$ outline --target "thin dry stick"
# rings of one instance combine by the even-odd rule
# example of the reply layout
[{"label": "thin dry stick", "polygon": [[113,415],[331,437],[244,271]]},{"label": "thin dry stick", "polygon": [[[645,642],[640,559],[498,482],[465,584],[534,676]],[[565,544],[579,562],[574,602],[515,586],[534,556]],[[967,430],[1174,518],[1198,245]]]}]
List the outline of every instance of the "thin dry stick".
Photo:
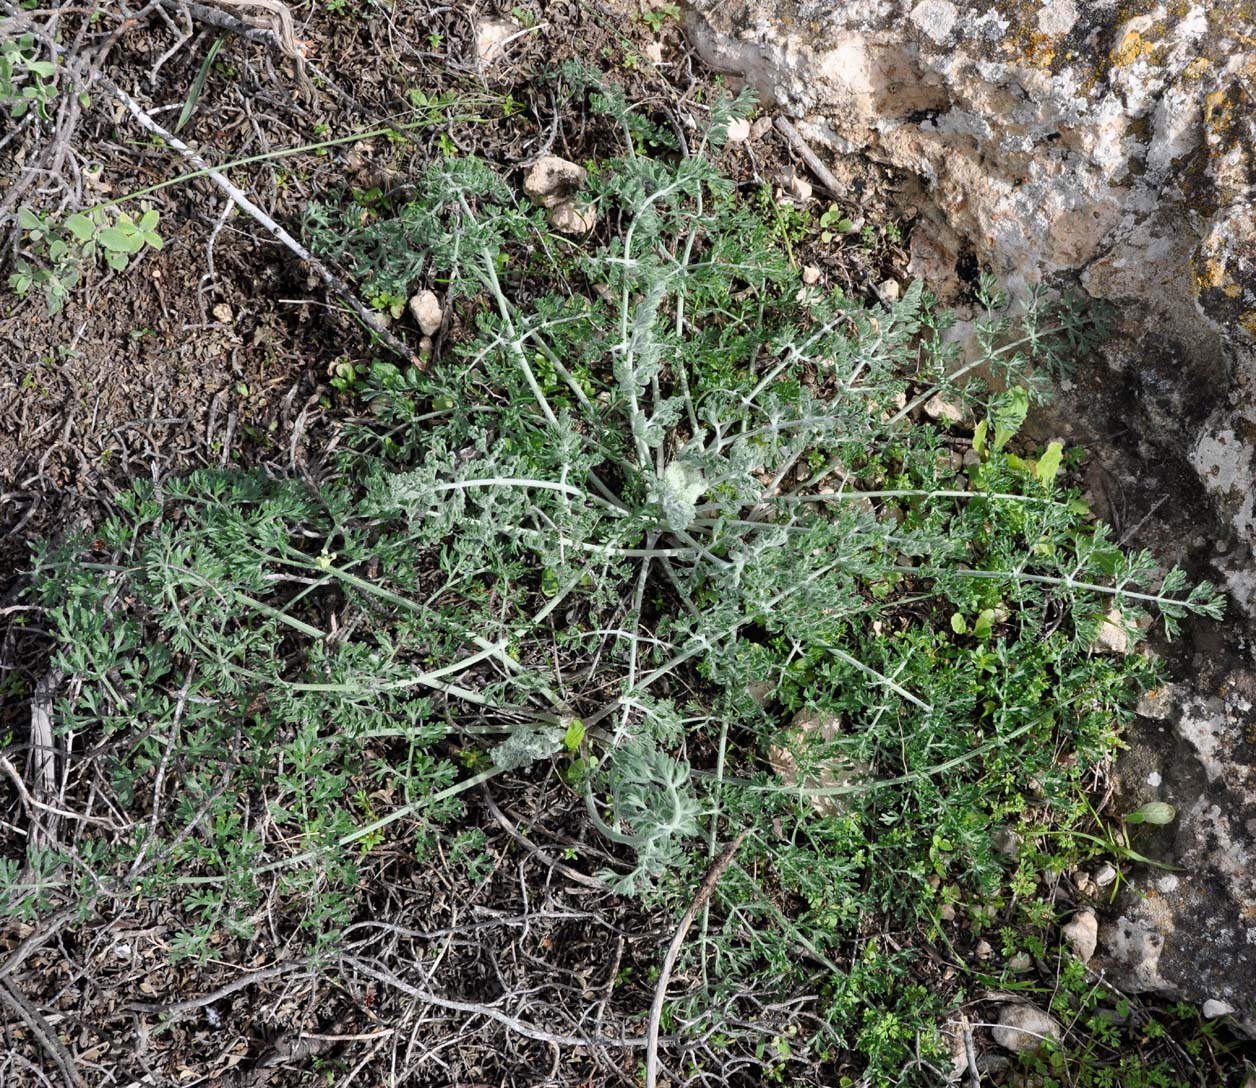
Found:
[{"label": "thin dry stick", "polygon": [[834,196],[839,197],[843,195],[843,189],[835,176],[816,154],[791,122],[779,114],[775,119],[775,126],[786,138],[823,186]]},{"label": "thin dry stick", "polygon": [[304,262],[310,265],[319,276],[390,349],[416,366],[422,365],[419,357],[380,322],[356,297],[352,289],[314,257],[306,248],[279,225],[218,170],[211,166],[184,142],[161,126],[128,94],[107,77],[101,75],[98,80],[123,104],[142,127],[158,137],[175,150],[225,192],[230,199]]},{"label": "thin dry stick", "polygon": [[[34,771],[33,796],[38,802],[48,803],[56,794],[55,784],[56,780],[55,751],[51,716],[53,697],[64,675],[55,669],[44,674],[37,683],[30,705],[31,733],[31,745],[34,756]],[[57,822],[54,814],[48,822],[34,821],[31,828],[31,840],[34,848],[56,842]]]},{"label": "thin dry stick", "polygon": [[4,962],[0,964],[0,979],[12,973],[32,954],[50,940],[75,917],[76,911],[71,908],[67,908],[37,922],[38,927],[16,946]]},{"label": "thin dry stick", "polygon": [[485,784],[482,790],[491,814],[500,827],[515,841],[549,868],[559,871],[573,881],[601,892],[605,892],[609,889],[606,883],[563,864],[552,857],[518,832],[515,827],[497,805]]},{"label": "thin dry stick", "polygon": [[78,1074],[75,1061],[52,1027],[36,1007],[7,979],[0,979],[0,1004],[8,1005],[26,1025],[33,1036],[56,1062],[66,1077],[66,1083],[74,1088],[86,1088],[86,1084]]},{"label": "thin dry stick", "polygon": [[650,1013],[646,1044],[646,1088],[657,1088],[659,1032],[669,979],[685,937],[698,912],[711,896],[720,876],[733,860],[748,831],[743,829],[724,849],[711,865],[692,903],[683,916],[669,945],[657,982]]},{"label": "thin dry stick", "polygon": [[342,963],[350,965],[356,970],[409,996],[442,1009],[486,1017],[529,1039],[561,1046],[588,1048],[601,1047],[631,1049],[646,1045],[647,1039],[640,1037],[612,1038],[561,1035],[542,1030],[531,1023],[515,1017],[493,1006],[450,999],[410,984],[386,969],[374,967],[362,960],[351,956],[341,956]]},{"label": "thin dry stick", "polygon": [[275,978],[309,968],[308,963],[284,962],[271,967],[252,971],[215,990],[195,998],[169,1003],[152,1003],[128,1002],[122,1007],[142,1014],[180,1016],[208,1006],[244,988]]}]

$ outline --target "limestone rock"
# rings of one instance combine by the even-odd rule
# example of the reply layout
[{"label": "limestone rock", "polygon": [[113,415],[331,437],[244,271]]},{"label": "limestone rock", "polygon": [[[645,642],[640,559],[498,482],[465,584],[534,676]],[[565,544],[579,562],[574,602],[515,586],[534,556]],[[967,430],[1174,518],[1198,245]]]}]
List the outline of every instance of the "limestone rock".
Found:
[{"label": "limestone rock", "polygon": [[941,394],[936,394],[923,405],[924,413],[931,419],[936,421],[957,424],[964,422],[966,414],[962,406],[946,398]]},{"label": "limestone rock", "polygon": [[771,117],[764,116],[756,120],[752,125],[749,134],[750,141],[758,141],[774,126]]},{"label": "limestone rock", "polygon": [[481,64],[488,65],[505,57],[507,40],[520,32],[522,28],[512,21],[503,19],[486,19],[476,23],[475,34],[476,54]]},{"label": "limestone rock", "polygon": [[587,171],[582,167],[558,156],[548,155],[542,157],[532,164],[524,178],[524,192],[536,205],[551,209],[571,201],[587,181]]},{"label": "limestone rock", "polygon": [[576,235],[587,234],[596,224],[596,215],[591,206],[581,205],[574,201],[566,201],[551,209],[548,218],[552,227],[562,233]]},{"label": "limestone rock", "polygon": [[438,299],[434,292],[426,289],[415,294],[409,301],[409,311],[425,337],[434,336],[439,330],[443,322],[443,312]]},{"label": "limestone rock", "polygon": [[1005,1049],[1015,1053],[1037,1051],[1047,1039],[1059,1040],[1061,1036],[1060,1026],[1051,1016],[1034,1006],[1027,1004],[1009,1004],[1003,1007],[997,1026],[992,1031],[995,1041]]},{"label": "limestone rock", "polygon": [[1125,812],[1148,800],[1171,799],[1178,809],[1177,819],[1167,827],[1138,829],[1135,848],[1171,862],[1180,871],[1144,878],[1118,901],[1118,916],[1101,924],[1097,960],[1117,986],[1134,991],[1153,991],[1201,1004],[1210,998],[1234,1006],[1233,1026],[1241,1032],[1256,1036],[1256,924],[1256,893],[1252,875],[1256,868],[1256,769],[1244,752],[1256,713],[1256,669],[1231,668],[1221,695],[1177,691],[1177,709],[1159,724],[1165,733],[1158,746],[1142,745],[1119,764],[1117,783]]},{"label": "limestone rock", "polygon": [[812,199],[813,188],[810,182],[796,171],[790,170],[780,177],[780,183],[786,197],[795,204],[804,205]]},{"label": "limestone rock", "polygon": [[1216,1019],[1225,1016],[1231,1015],[1236,1011],[1233,1006],[1225,1002],[1214,999],[1209,999],[1203,1003],[1201,1010],[1203,1016],[1207,1019]]},{"label": "limestone rock", "polygon": [[1095,953],[1098,939],[1098,920],[1093,910],[1085,909],[1076,913],[1073,918],[1063,929],[1063,936],[1077,957],[1084,963],[1089,963]]},{"label": "limestone rock", "polygon": [[1091,648],[1093,652],[1124,655],[1130,652],[1130,639],[1123,625],[1121,612],[1114,607],[1106,615],[1101,623],[1097,634]]},{"label": "limestone rock", "polygon": [[950,1021],[942,1027],[941,1034],[949,1052],[951,1061],[950,1067],[946,1072],[946,1084],[958,1084],[968,1069],[968,1049],[964,1037],[972,1031],[967,1018],[962,1012],[956,1020]]},{"label": "limestone rock", "polygon": [[[945,297],[957,287],[947,267],[965,246],[1015,292],[1044,279],[1076,275],[1094,296],[1132,306],[1141,325],[1212,370],[1222,350],[1241,362],[1228,373],[1256,387],[1256,110],[1249,97],[1256,65],[1256,17],[1250,4],[1156,0],[1135,6],[1074,0],[879,0],[839,5],[829,0],[796,0],[786,17],[774,0],[691,0],[686,26],[699,53],[716,68],[742,75],[766,103],[791,117],[813,147],[839,153],[865,147],[874,158],[919,179],[920,208],[937,251],[924,238],[911,254],[915,272],[934,277]],[[1212,418],[1190,422],[1202,444],[1195,467],[1249,538],[1256,539],[1256,480],[1250,467],[1256,450],[1256,393],[1231,404],[1219,395]],[[1165,405],[1167,431],[1183,432],[1182,414]]]},{"label": "limestone rock", "polygon": [[739,143],[747,141],[751,134],[751,124],[747,118],[736,118],[728,123],[727,138],[729,143]]}]

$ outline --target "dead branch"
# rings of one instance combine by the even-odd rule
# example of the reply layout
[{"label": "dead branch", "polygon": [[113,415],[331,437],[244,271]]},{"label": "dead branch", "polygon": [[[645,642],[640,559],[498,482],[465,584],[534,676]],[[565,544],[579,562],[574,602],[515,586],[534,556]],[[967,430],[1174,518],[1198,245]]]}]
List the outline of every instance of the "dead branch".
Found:
[{"label": "dead branch", "polygon": [[215,990],[201,996],[177,1002],[163,1003],[128,1003],[125,1007],[129,1010],[144,1014],[178,1016],[201,1009],[251,985],[308,968],[306,963],[289,962],[250,972]]},{"label": "dead branch", "polygon": [[66,1082],[76,1088],[86,1088],[85,1083],[78,1074],[75,1060],[44,1017],[7,978],[0,978],[0,1001],[10,1007],[44,1049],[56,1062],[65,1076]]},{"label": "dead branch", "polygon": [[842,187],[835,176],[812,149],[794,125],[784,117],[778,115],[774,122],[776,128],[788,141],[822,185],[833,197],[840,197],[844,194]]},{"label": "dead branch", "polygon": [[494,1020],[518,1034],[535,1041],[564,1046],[587,1048],[601,1047],[633,1049],[644,1047],[647,1042],[646,1037],[601,1038],[561,1035],[545,1031],[528,1022],[513,1016],[493,1006],[450,999],[412,985],[385,969],[375,967],[360,959],[348,955],[340,957],[343,962],[365,975],[394,988],[416,999],[443,1009],[481,1016]]},{"label": "dead branch", "polygon": [[711,865],[688,909],[682,917],[666,953],[656,986],[650,1013],[646,1045],[646,1088],[656,1088],[658,1071],[658,1051],[660,1024],[669,980],[684,939],[698,912],[711,896],[720,876],[732,861],[748,832],[744,828],[724,849]]},{"label": "dead branch", "polygon": [[207,163],[201,156],[176,136],[162,127],[126,92],[102,73],[98,81],[122,103],[141,126],[176,151],[226,193],[231,200],[287,248],[313,269],[323,281],[380,339],[390,349],[416,366],[422,365],[419,357],[383,325],[358,299],[350,287],[323,264],[306,248],[251,200],[221,172]]}]

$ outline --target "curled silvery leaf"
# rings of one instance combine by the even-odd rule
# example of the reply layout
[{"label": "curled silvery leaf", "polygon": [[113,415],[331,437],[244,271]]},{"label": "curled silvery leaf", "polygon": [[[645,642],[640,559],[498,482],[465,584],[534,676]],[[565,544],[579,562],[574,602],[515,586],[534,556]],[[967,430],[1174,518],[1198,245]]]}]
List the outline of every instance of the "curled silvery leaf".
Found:
[{"label": "curled silvery leaf", "polygon": [[1163,802],[1148,802],[1133,812],[1126,815],[1124,819],[1127,824],[1137,824],[1144,823],[1156,826],[1163,826],[1172,822],[1176,815],[1176,810],[1173,805]]},{"label": "curled silvery leaf", "polygon": [[527,766],[539,760],[549,758],[563,749],[564,731],[557,727],[535,729],[521,728],[512,733],[503,741],[492,748],[489,753],[495,766],[504,770],[512,770]]},{"label": "curled silvery leaf", "polygon": [[691,525],[695,517],[698,500],[707,489],[707,483],[700,470],[692,462],[677,460],[668,465],[663,474],[654,484],[651,499],[660,505],[664,522],[671,531],[683,531]]}]

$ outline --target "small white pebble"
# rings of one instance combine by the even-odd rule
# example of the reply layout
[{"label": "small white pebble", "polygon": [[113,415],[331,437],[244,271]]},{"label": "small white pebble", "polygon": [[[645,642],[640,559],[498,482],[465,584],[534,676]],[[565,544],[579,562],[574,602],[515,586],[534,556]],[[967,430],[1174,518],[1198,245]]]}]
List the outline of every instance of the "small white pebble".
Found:
[{"label": "small white pebble", "polygon": [[821,272],[819,268],[813,265],[806,265],[802,271],[802,279],[803,283],[809,286],[818,283],[821,277]]},{"label": "small white pebble", "polygon": [[441,327],[443,320],[443,313],[438,299],[434,292],[426,289],[415,294],[409,301],[409,309],[414,319],[425,336],[433,336]]},{"label": "small white pebble", "polygon": [[1063,929],[1064,936],[1076,956],[1084,963],[1088,963],[1094,955],[1097,946],[1098,932],[1097,916],[1090,910],[1083,910],[1078,912],[1070,922]]},{"label": "small white pebble", "polygon": [[748,119],[742,118],[736,118],[729,122],[728,127],[728,143],[737,143],[744,142],[750,138],[751,130],[751,125]]}]

